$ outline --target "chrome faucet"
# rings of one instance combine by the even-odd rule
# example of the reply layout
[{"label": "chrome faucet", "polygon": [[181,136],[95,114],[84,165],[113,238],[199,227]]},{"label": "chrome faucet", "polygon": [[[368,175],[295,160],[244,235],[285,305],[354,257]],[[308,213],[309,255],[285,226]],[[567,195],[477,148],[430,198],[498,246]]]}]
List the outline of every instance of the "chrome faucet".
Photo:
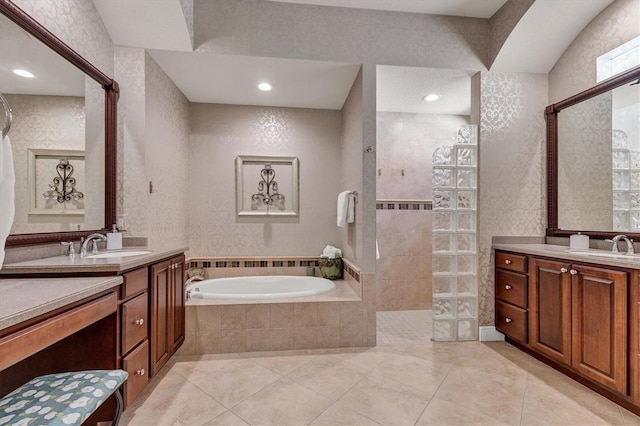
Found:
[{"label": "chrome faucet", "polygon": [[[194,275],[186,280],[184,284],[185,287],[194,281],[202,281],[206,279],[201,275]],[[185,294],[185,298],[187,301],[191,300],[191,295],[192,289],[187,289]],[[197,288],[196,291],[200,291]]]},{"label": "chrome faucet", "polygon": [[620,240],[624,240],[627,244],[627,255],[631,255],[635,253],[634,252],[633,240],[630,239],[625,235],[620,234],[615,236],[612,239],[608,239],[605,241],[613,243],[612,250],[613,253],[618,253],[619,251],[618,247],[618,243]]},{"label": "chrome faucet", "polygon": [[97,254],[98,250],[96,240],[105,241],[107,239],[105,235],[96,233],[88,235],[82,243],[80,253],[81,257],[87,256],[87,248],[90,242],[93,242],[92,250],[92,254]]}]

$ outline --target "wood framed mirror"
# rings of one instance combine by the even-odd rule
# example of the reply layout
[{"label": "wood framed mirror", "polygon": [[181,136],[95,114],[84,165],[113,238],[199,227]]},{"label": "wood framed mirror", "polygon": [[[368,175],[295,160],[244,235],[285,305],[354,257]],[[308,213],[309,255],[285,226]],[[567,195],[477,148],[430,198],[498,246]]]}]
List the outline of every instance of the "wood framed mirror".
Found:
[{"label": "wood framed mirror", "polygon": [[640,67],[636,66],[576,95],[549,106],[545,109],[547,132],[547,236],[565,237],[580,232],[597,239],[610,238],[617,234],[624,234],[640,242],[640,126],[638,118],[640,109]]},{"label": "wood framed mirror", "polygon": [[99,189],[105,200],[100,199],[99,205],[103,207],[104,212],[103,219],[96,224],[97,229],[85,229],[76,231],[20,233],[12,234],[7,238],[6,246],[20,246],[74,240],[91,233],[108,229],[116,220],[116,139],[118,86],[116,82],[72,49],[24,11],[8,0],[0,0],[0,13],[25,31],[33,38],[38,40],[58,55],[63,58],[100,86],[104,93],[104,131],[100,130],[100,134],[104,134],[104,156],[100,160],[104,165],[103,177],[99,177],[105,187]]}]

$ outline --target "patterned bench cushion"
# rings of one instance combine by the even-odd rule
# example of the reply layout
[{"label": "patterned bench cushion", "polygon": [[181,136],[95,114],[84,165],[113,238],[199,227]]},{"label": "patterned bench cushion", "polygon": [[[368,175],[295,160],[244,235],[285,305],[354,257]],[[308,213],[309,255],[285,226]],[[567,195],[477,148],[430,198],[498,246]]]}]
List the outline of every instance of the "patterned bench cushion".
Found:
[{"label": "patterned bench cushion", "polygon": [[31,425],[79,425],[105,401],[114,392],[127,380],[128,373],[122,370],[91,370],[87,371],[70,372],[46,375],[37,377],[0,399],[0,425],[22,426]]}]

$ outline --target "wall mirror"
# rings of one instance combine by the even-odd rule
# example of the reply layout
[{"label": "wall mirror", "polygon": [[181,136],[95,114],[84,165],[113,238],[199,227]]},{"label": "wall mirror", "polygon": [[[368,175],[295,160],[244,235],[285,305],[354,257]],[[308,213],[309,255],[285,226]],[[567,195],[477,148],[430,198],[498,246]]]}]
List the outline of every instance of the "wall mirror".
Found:
[{"label": "wall mirror", "polygon": [[[9,136],[13,148],[16,173],[16,216],[6,246],[26,245],[77,239],[90,233],[108,228],[116,220],[116,107],[118,87],[114,81],[61,41],[26,13],[9,1],[0,0],[0,91],[8,100],[13,112],[13,122]],[[47,205],[41,183],[37,176],[40,171],[50,175],[51,182],[57,171],[44,172],[44,164],[53,161],[57,163],[61,160],[46,158],[45,151],[61,153],[82,152],[82,165],[75,160],[75,178],[82,174],[82,202],[76,202],[73,209],[70,204]],[[21,65],[31,68],[35,78],[22,78],[15,75],[12,70]]]},{"label": "wall mirror", "polygon": [[547,107],[545,111],[547,122],[547,180],[548,236],[567,236],[580,231],[596,238],[608,238],[616,234],[624,233],[640,240],[640,121],[640,67],[635,67],[577,95]]},{"label": "wall mirror", "polygon": [[298,192],[299,178],[298,157],[252,156],[237,156],[236,161],[236,211],[239,216],[278,216],[297,217],[299,212]]}]

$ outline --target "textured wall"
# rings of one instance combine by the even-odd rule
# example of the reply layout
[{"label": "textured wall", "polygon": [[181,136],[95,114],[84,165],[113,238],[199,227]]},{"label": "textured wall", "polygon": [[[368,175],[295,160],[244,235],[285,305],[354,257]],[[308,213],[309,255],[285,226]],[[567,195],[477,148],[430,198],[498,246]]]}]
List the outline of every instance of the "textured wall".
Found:
[{"label": "textured wall", "polygon": [[[28,156],[28,149],[60,149],[85,150],[85,121],[84,98],[76,97],[8,95],[6,97],[13,110],[13,119],[10,136],[13,150],[16,179],[15,204],[15,218],[11,230],[11,234],[22,233],[63,231],[72,230],[71,224],[86,222],[83,216],[71,216],[64,218],[57,216],[29,216],[27,160]],[[81,187],[77,189],[85,193],[87,203],[91,202],[91,196],[102,196],[102,187],[97,187],[93,191],[86,187],[84,179]],[[99,217],[87,218],[88,223],[97,228],[103,225],[103,211]],[[56,174],[54,168],[46,172],[52,179]],[[38,192],[37,197],[43,196]]]},{"label": "textured wall", "polygon": [[[431,160],[434,149],[442,145],[451,145],[453,136],[458,127],[468,123],[468,116],[377,112],[377,200],[431,200]],[[419,210],[376,210],[376,233],[381,257],[376,262],[376,302],[378,310],[431,309],[431,211]]]},{"label": "textured wall", "polygon": [[549,103],[555,103],[596,85],[596,58],[601,55],[640,35],[640,0],[616,0],[588,24],[585,28],[575,39],[559,59],[549,74]]},{"label": "textured wall", "polygon": [[481,73],[479,197],[479,322],[480,326],[493,325],[494,317],[494,264],[491,240],[493,236],[543,235],[546,226],[545,183],[545,125],[543,111],[547,103],[547,76],[542,74],[510,73]]},{"label": "textured wall", "polygon": [[[208,104],[191,104],[191,139],[189,169],[184,171],[189,175],[189,204],[190,224],[190,256],[320,255],[325,245],[329,244],[343,248],[336,222],[336,197],[342,187],[340,179],[342,118],[340,111]],[[300,211],[298,218],[256,217],[237,217],[235,205],[235,160],[238,155],[295,156],[299,158],[300,184],[299,199]]]},{"label": "textured wall", "polygon": [[490,19],[490,26],[489,57],[489,63],[492,65],[508,37],[519,21],[535,0],[508,0]]}]

